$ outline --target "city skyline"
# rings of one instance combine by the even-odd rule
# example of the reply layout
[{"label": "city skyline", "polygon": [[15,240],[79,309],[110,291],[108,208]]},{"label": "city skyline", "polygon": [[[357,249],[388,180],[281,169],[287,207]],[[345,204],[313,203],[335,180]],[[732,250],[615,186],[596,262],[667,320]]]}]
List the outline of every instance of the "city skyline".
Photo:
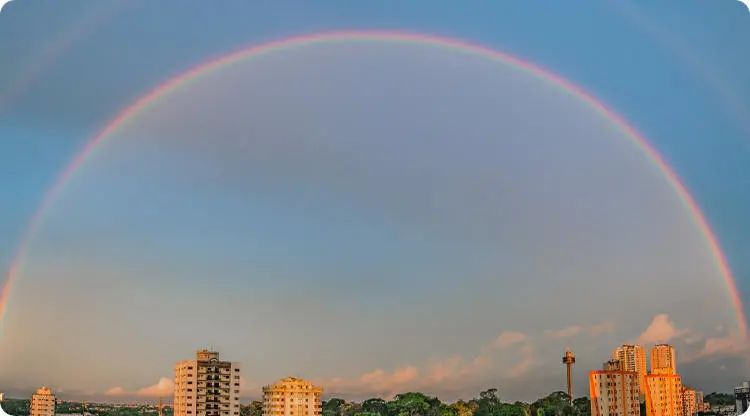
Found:
[{"label": "city skyline", "polygon": [[173,356],[191,357],[197,344],[208,342],[242,364],[242,398],[271,381],[296,373],[338,396],[360,398],[416,390],[453,400],[495,385],[505,397],[528,401],[565,384],[560,351],[574,350],[573,386],[588,385],[588,372],[610,357],[624,357],[629,370],[645,367],[643,353],[612,350],[619,344],[674,344],[679,357],[665,351],[660,377],[678,374],[697,390],[728,391],[750,371],[744,300],[750,292],[749,221],[747,122],[750,79],[721,76],[750,64],[741,40],[750,17],[738,2],[686,3],[680,11],[661,4],[552,5],[544,13],[527,4],[475,5],[464,19],[455,7],[418,1],[400,9],[328,2],[291,8],[230,2],[207,13],[199,2],[103,3],[82,0],[42,12],[41,6],[20,1],[7,3],[0,14],[0,48],[12,57],[0,72],[0,175],[8,180],[0,201],[7,208],[0,220],[0,285],[0,387],[7,392],[29,392],[49,383],[62,397],[151,400],[171,387]]}]

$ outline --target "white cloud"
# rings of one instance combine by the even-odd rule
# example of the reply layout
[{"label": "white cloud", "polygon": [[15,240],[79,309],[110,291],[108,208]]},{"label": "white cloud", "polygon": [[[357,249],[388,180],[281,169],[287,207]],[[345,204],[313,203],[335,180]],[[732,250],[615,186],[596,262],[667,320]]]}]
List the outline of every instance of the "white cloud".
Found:
[{"label": "white cloud", "polygon": [[128,391],[123,388],[119,386],[111,388],[109,389],[105,392],[106,397],[107,396],[126,396],[131,394]]},{"label": "white cloud", "polygon": [[515,365],[510,368],[507,373],[506,376],[510,378],[517,378],[526,374],[531,367],[534,363],[535,359],[534,350],[531,344],[528,343],[521,348],[521,360]]},{"label": "white cloud", "polygon": [[742,338],[739,334],[732,333],[724,336],[705,338],[704,344],[701,350],[695,354],[686,358],[686,361],[693,361],[705,358],[742,356],[748,352],[748,344],[747,340]]},{"label": "white cloud", "polygon": [[613,322],[603,322],[587,326],[581,325],[572,325],[554,330],[549,330],[545,332],[546,335],[554,339],[566,339],[574,337],[584,333],[592,337],[607,333],[611,333],[615,331],[615,326]]},{"label": "white cloud", "polygon": [[174,390],[174,384],[172,380],[163,376],[158,382],[152,385],[141,388],[135,391],[130,391],[120,386],[113,387],[105,391],[105,396],[116,397],[140,397],[149,398],[168,397],[172,395]]},{"label": "white cloud", "polygon": [[156,384],[146,387],[139,389],[136,393],[137,396],[144,397],[163,397],[172,396],[174,389],[174,384],[172,380],[163,376]]},{"label": "white cloud", "polygon": [[497,336],[492,345],[495,349],[505,349],[515,344],[527,341],[528,338],[526,334],[520,332],[510,331],[504,331]]},{"label": "white cloud", "polygon": [[688,334],[690,331],[686,329],[678,329],[670,318],[668,314],[657,314],[653,319],[651,323],[643,333],[641,333],[636,342],[639,344],[644,345],[667,342],[678,337]]}]

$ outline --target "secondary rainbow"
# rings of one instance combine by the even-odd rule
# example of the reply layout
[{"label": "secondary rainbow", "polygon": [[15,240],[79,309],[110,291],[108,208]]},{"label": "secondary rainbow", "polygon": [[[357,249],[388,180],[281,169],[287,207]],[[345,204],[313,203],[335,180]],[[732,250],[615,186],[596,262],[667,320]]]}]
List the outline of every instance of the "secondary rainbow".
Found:
[{"label": "secondary rainbow", "polygon": [[27,226],[7,272],[0,296],[0,324],[2,324],[13,285],[21,273],[21,269],[33,237],[42,224],[46,214],[77,172],[100,146],[108,140],[116,131],[143,112],[160,99],[210,73],[243,60],[322,43],[351,42],[383,42],[412,43],[451,49],[463,53],[501,62],[528,73],[563,90],[583,102],[617,127],[663,174],[666,180],[674,190],[702,233],[719,271],[724,280],[736,314],[739,333],[742,340],[746,339],[747,322],[740,296],[728,263],[716,236],[695,200],[679,177],[659,153],[633,125],[583,88],[544,68],[525,60],[484,46],[455,39],[423,34],[389,31],[340,31],[296,36],[244,48],[209,60],[165,81],[121,110],[93,137],[84,146],[57,177],[53,185],[49,188]]}]

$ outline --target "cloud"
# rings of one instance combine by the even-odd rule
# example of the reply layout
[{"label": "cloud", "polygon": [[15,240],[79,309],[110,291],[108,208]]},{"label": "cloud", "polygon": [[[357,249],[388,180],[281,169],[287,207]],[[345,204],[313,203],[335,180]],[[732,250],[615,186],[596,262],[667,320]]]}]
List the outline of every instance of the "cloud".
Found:
[{"label": "cloud", "polygon": [[549,330],[544,333],[549,337],[555,339],[566,339],[574,337],[584,333],[590,336],[597,336],[606,333],[611,333],[615,331],[615,326],[613,322],[603,322],[587,326],[581,325],[572,325],[554,330]]},{"label": "cloud", "polygon": [[500,333],[492,343],[492,347],[499,349],[505,349],[517,343],[526,342],[528,338],[526,334],[520,332],[510,331],[505,331]]},{"label": "cloud", "polygon": [[587,328],[587,333],[592,336],[600,335],[606,333],[611,333],[615,332],[615,324],[612,322],[603,322],[601,323],[592,325]]},{"label": "cloud", "polygon": [[125,396],[130,395],[130,392],[119,386],[108,389],[105,393],[106,396]]},{"label": "cloud", "polygon": [[690,331],[686,329],[678,329],[668,315],[663,313],[655,316],[654,317],[651,323],[644,332],[640,334],[636,342],[639,344],[643,345],[666,342],[689,333]]},{"label": "cloud", "polygon": [[407,385],[415,381],[419,375],[419,371],[415,366],[409,365],[397,369],[392,372],[385,371],[381,369],[376,369],[363,374],[353,380],[347,379],[342,377],[338,377],[320,382],[330,391],[336,393],[345,393],[357,395],[366,394],[376,394],[388,397],[392,396],[397,392]]},{"label": "cloud", "polygon": [[[492,374],[509,379],[517,378],[526,374],[536,361],[533,344],[529,335],[515,331],[503,331],[489,343],[479,348],[479,353],[472,358],[468,359],[460,355],[454,355],[444,358],[431,360],[421,368],[413,364],[405,365],[393,371],[378,369],[372,370],[352,379],[341,377],[318,381],[334,394],[345,394],[357,396],[374,395],[388,398],[398,393],[412,389],[426,391],[455,390],[455,386],[465,384],[485,374]],[[499,366],[501,361],[508,365]]]},{"label": "cloud", "polygon": [[174,391],[174,384],[172,380],[163,376],[156,384],[146,387],[139,389],[136,393],[137,396],[142,397],[162,397],[171,396]]},{"label": "cloud", "polygon": [[535,356],[533,346],[530,344],[525,344],[521,349],[521,360],[516,364],[509,369],[506,376],[510,378],[517,378],[521,376],[525,375],[535,362]]},{"label": "cloud", "polygon": [[750,11],[750,0],[737,0],[741,3]]},{"label": "cloud", "polygon": [[579,325],[568,326],[557,330],[550,330],[545,333],[550,337],[556,339],[561,339],[570,338],[575,336],[583,332],[584,328]]},{"label": "cloud", "polygon": [[105,391],[105,396],[114,397],[136,397],[149,398],[168,397],[172,395],[174,390],[174,384],[172,380],[163,376],[158,382],[152,385],[133,391],[128,390],[120,386],[113,387]]},{"label": "cloud", "polygon": [[706,358],[729,357],[744,356],[748,351],[748,343],[746,339],[743,339],[741,335],[733,333],[723,336],[705,338],[704,344],[701,350],[696,353],[685,358],[688,362]]}]

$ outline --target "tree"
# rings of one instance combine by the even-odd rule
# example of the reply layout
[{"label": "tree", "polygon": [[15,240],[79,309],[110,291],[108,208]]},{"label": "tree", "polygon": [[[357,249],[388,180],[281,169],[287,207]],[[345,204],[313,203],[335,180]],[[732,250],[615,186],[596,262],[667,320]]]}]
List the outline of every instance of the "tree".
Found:
[{"label": "tree", "polygon": [[465,402],[462,400],[460,400],[450,405],[451,409],[452,407],[457,416],[473,416],[477,409],[478,405],[475,400],[469,402]]},{"label": "tree", "polygon": [[537,416],[572,416],[574,412],[573,408],[570,404],[568,394],[562,391],[552,392],[551,394],[532,403],[530,407],[531,414]]},{"label": "tree", "polygon": [[240,416],[262,416],[262,407],[263,405],[261,401],[253,401],[247,405],[240,405]]},{"label": "tree", "polygon": [[382,416],[388,416],[388,410],[386,401],[380,398],[371,398],[366,400],[362,404],[362,408],[364,413],[369,413],[376,414]]},{"label": "tree", "polygon": [[[591,405],[589,397],[578,397],[573,402],[574,414],[577,416],[591,416]],[[641,415],[645,416],[645,412]]]},{"label": "tree", "polygon": [[342,399],[338,398],[331,398],[331,399],[322,403],[322,410],[323,416],[341,416],[342,414],[343,407],[346,403],[346,401]]},{"label": "tree", "polygon": [[410,392],[397,395],[392,401],[387,403],[388,413],[391,416],[439,416],[441,402],[436,398],[427,396],[421,393],[415,392]]}]

